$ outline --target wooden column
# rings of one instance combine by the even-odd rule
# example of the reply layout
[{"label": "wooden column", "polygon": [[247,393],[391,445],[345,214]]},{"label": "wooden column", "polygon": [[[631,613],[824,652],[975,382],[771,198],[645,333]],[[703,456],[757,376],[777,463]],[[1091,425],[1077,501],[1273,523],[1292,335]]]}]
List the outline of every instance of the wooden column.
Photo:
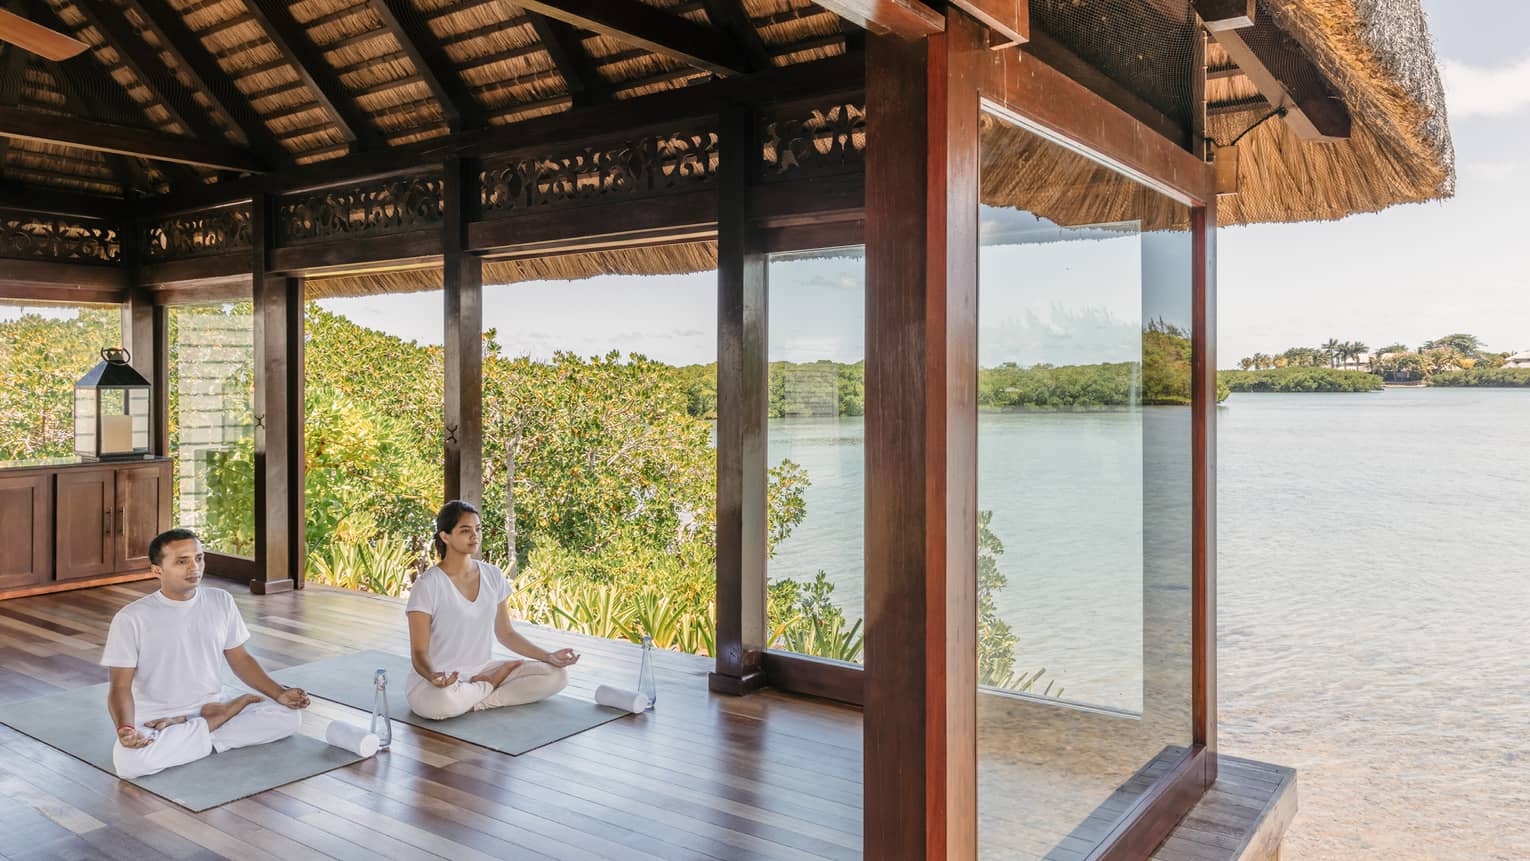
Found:
[{"label": "wooden column", "polygon": [[767,264],[760,233],[749,220],[749,178],[759,152],[752,108],[730,105],[721,116],[718,203],[717,582],[717,666],[709,681],[712,690],[741,695],[765,684],[762,662],[766,632],[767,483],[765,426],[767,413]]},{"label": "wooden column", "polygon": [[1216,687],[1216,408],[1217,389],[1216,362],[1216,200],[1213,196],[1207,205],[1193,211],[1192,222],[1192,329],[1192,507],[1193,527],[1192,568],[1192,718],[1193,742],[1206,748],[1204,786],[1216,780],[1217,722]]},{"label": "wooden column", "polygon": [[302,281],[269,272],[269,251],[273,230],[274,200],[261,192],[252,199],[252,281],[254,312],[255,410],[254,452],[255,466],[255,575],[249,586],[256,595],[286,591],[300,584],[304,545],[302,506]]},{"label": "wooden column", "polygon": [[479,185],[477,162],[473,159],[451,158],[445,164],[443,233],[442,238],[444,301],[444,500],[461,499],[481,507],[483,494],[482,441],[482,259],[467,250],[466,224],[476,218]]},{"label": "wooden column", "polygon": [[151,448],[157,454],[163,454],[164,450],[158,442],[167,429],[161,407],[166,402],[164,389],[159,379],[161,361],[155,345],[157,315],[164,311],[155,307],[151,291],[133,282],[121,307],[121,345],[129,351],[133,368],[152,383],[152,395],[150,429]]},{"label": "wooden column", "polygon": [[866,264],[867,276],[866,463],[866,670],[864,725],[865,857],[881,859],[976,858],[976,402],[979,65],[986,60],[986,38],[973,18],[948,8],[945,31],[922,42],[869,34],[867,46]]}]

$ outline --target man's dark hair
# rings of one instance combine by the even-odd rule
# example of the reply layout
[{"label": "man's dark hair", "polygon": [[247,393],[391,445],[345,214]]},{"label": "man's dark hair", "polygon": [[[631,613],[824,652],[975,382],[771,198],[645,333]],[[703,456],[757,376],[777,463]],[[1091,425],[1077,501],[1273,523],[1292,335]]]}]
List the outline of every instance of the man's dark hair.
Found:
[{"label": "man's dark hair", "polygon": [[149,543],[148,557],[151,564],[160,565],[163,559],[164,549],[167,544],[190,539],[199,540],[197,534],[190,529],[182,528],[173,528],[158,535]]}]

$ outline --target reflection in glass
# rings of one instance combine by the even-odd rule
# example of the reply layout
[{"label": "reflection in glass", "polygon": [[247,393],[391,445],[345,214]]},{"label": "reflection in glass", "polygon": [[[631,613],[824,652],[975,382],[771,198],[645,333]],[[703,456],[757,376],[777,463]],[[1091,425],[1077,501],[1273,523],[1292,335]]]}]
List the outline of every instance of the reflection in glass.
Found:
[{"label": "reflection in glass", "polygon": [[1190,744],[1190,242],[1189,209],[1067,148],[985,115],[983,145],[984,170],[979,286],[979,671],[979,809],[982,856],[1012,858],[1076,857],[1100,842],[1122,813]]},{"label": "reflection in glass", "polygon": [[253,306],[249,301],[231,304],[178,305],[168,308],[169,343],[168,396],[170,451],[175,460],[172,483],[176,525],[197,530],[207,551],[247,558],[254,556],[254,341]]},{"label": "reflection in glass", "polygon": [[859,664],[864,637],[864,348],[865,320],[864,250],[860,247],[771,256],[769,273],[767,462],[771,465],[771,557],[768,563],[770,630],[774,648]]}]

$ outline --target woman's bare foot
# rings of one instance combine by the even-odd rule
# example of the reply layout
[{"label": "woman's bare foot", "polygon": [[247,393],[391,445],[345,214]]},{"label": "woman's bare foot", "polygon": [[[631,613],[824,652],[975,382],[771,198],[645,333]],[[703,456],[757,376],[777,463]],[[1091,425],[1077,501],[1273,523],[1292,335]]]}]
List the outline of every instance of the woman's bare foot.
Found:
[{"label": "woman's bare foot", "polygon": [[513,671],[526,662],[522,660],[511,660],[495,665],[472,677],[469,681],[473,683],[482,682],[490,682],[496,688],[503,684]]},{"label": "woman's bare foot", "polygon": [[225,703],[208,703],[202,707],[200,714],[207,722],[209,730],[217,729],[248,706],[260,702],[262,697],[252,694],[245,694]]}]

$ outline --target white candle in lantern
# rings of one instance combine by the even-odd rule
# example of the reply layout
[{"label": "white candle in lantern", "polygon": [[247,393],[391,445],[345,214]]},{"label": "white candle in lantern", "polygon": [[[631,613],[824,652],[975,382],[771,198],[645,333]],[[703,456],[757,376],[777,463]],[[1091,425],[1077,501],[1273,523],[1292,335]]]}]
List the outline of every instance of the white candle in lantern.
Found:
[{"label": "white candle in lantern", "polygon": [[122,453],[133,451],[132,436],[132,417],[125,415],[103,415],[101,419],[101,441],[100,450],[101,454]]}]

